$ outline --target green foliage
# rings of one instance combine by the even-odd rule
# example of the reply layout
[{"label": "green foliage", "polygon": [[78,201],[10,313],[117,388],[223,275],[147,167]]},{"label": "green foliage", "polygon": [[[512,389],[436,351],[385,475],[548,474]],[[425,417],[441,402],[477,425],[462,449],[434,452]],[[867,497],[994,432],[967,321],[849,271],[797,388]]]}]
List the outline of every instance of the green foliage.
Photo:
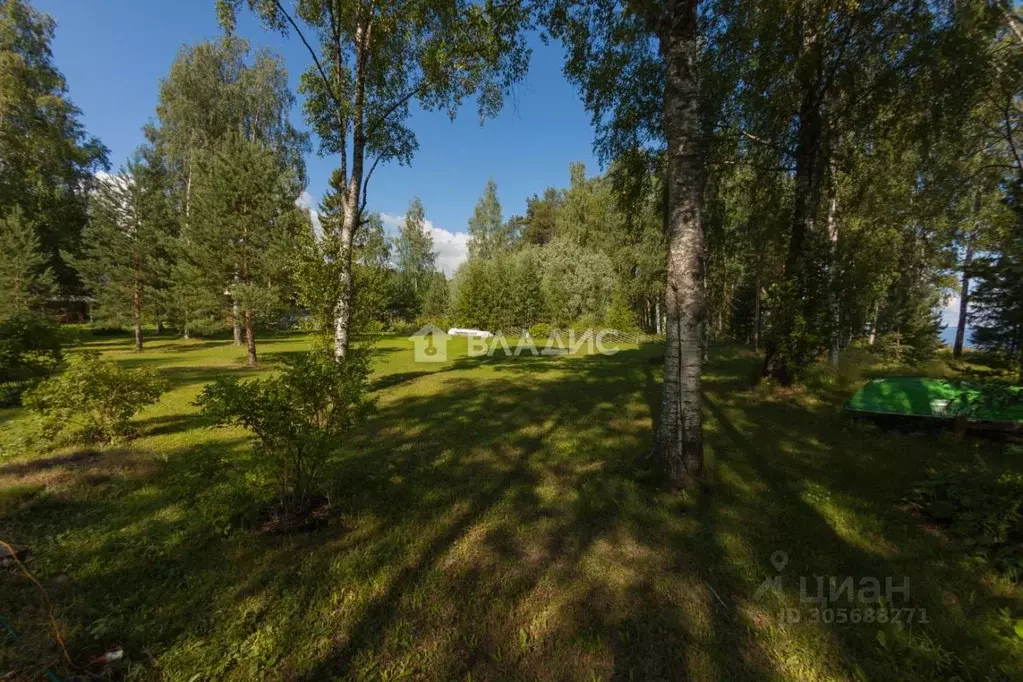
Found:
[{"label": "green foliage", "polygon": [[6,216],[0,216],[0,293],[0,321],[14,314],[32,310],[39,310],[44,302],[54,293],[54,283],[51,270],[46,265],[46,258],[40,251],[40,241],[33,228],[26,220],[20,206],[14,206]]},{"label": "green foliage", "polygon": [[620,291],[616,291],[612,299],[611,304],[604,317],[604,322],[605,326],[623,333],[628,333],[638,331],[638,326],[635,314],[628,305],[623,295]]},{"label": "green foliage", "polygon": [[435,272],[430,279],[423,306],[423,312],[425,316],[437,319],[446,317],[450,311],[450,285],[443,273]]},{"label": "green foliage", "polygon": [[585,315],[601,319],[614,294],[615,274],[613,263],[605,254],[585,248],[570,239],[558,237],[542,249],[540,257],[541,277],[545,306],[549,321],[558,326],[565,326]]},{"label": "green foliage", "polygon": [[527,210],[525,218],[525,225],[520,235],[523,243],[541,246],[553,239],[556,233],[556,226],[557,216],[562,200],[560,191],[553,187],[547,187],[542,197],[535,195],[527,199]]},{"label": "green foliage", "polygon": [[541,340],[549,338],[554,329],[550,324],[543,322],[539,322],[529,327],[529,335],[535,340]]},{"label": "green foliage", "polygon": [[990,560],[998,570],[1015,582],[1023,581],[1023,473],[997,473],[977,468],[934,475],[914,486],[907,497],[919,505],[931,518],[947,527],[978,555]]},{"label": "green foliage", "polygon": [[972,341],[982,349],[996,350],[1018,358],[1019,376],[1023,382],[1023,203],[1020,196],[1023,187],[1016,185],[1007,194],[1007,202],[1012,209],[1015,218],[1011,224],[998,231],[992,240],[992,252],[974,262],[973,269],[976,283],[972,298],[974,310],[970,317],[975,327]]},{"label": "green foliage", "polygon": [[0,322],[0,406],[16,403],[24,389],[55,371],[62,360],[63,335],[55,322],[37,314],[25,311],[17,313]]},{"label": "green foliage", "polygon": [[488,181],[483,194],[478,201],[468,223],[468,249],[470,258],[477,258],[486,260],[495,258],[511,248],[514,242],[507,223],[504,222],[501,205],[497,193],[496,183],[491,177]]},{"label": "green foliage", "polygon": [[141,325],[142,315],[150,310],[157,297],[156,293],[168,279],[170,268],[167,252],[175,225],[167,198],[167,181],[165,170],[151,149],[141,148],[118,174],[104,177],[92,197],[90,219],[82,234],[83,248],[79,257],[68,254],[69,259],[96,299],[94,309],[96,317],[103,322],[119,326]]},{"label": "green foliage", "polygon": [[[323,153],[340,154],[350,139],[354,119],[366,133],[366,152],[383,161],[408,162],[418,145],[414,133],[405,125],[412,102],[427,110],[443,110],[453,116],[464,99],[476,93],[480,118],[495,115],[501,108],[504,93],[525,74],[529,53],[519,27],[526,17],[526,8],[495,8],[462,0],[450,3],[432,2],[411,12],[401,5],[380,3],[363,12],[335,0],[300,0],[290,15],[283,4],[254,0],[216,0],[219,21],[229,34],[235,29],[237,9],[247,4],[268,29],[286,34],[300,27],[312,50],[319,47],[317,59],[302,76],[300,88],[305,95],[306,117],[318,136]],[[364,31],[371,38],[362,43],[357,37]]]},{"label": "green foliage", "polygon": [[293,174],[269,146],[230,133],[198,157],[193,188],[193,215],[184,233],[189,261],[195,263],[210,292],[230,292],[230,298],[264,319],[277,309],[281,296],[281,287],[295,258],[294,251],[309,229],[294,203],[300,189]]},{"label": "green foliage", "polygon": [[225,36],[220,39],[183,47],[172,65],[168,76],[161,81],[157,111],[158,125],[152,132],[175,179],[177,200],[183,213],[189,209],[189,180],[193,172],[196,153],[219,141],[229,134],[242,132],[248,139],[261,142],[271,148],[276,156],[301,179],[305,177],[303,155],[309,149],[308,136],[297,131],[290,122],[290,113],[296,100],[288,85],[288,74],[282,58],[269,49],[261,48],[250,58],[250,47],[247,41],[231,36]]},{"label": "green foliage", "polygon": [[406,319],[414,319],[419,313],[424,311],[425,301],[430,288],[432,277],[436,270],[436,255],[433,251],[433,239],[426,224],[425,209],[417,196],[411,202],[393,244],[398,283],[397,294]]},{"label": "green foliage", "polygon": [[167,382],[145,368],[126,370],[116,363],[100,359],[99,353],[87,352],[76,356],[63,373],[45,381],[24,395],[24,405],[44,417],[45,433],[50,441],[60,443],[105,443],[119,441],[132,436],[130,419],[146,406],[156,403],[168,387]]},{"label": "green foliage", "polygon": [[[211,183],[201,176],[210,169],[211,157],[227,149],[226,138],[238,134],[271,156],[280,175],[289,174],[298,185],[306,178],[303,155],[308,149],[308,136],[293,128],[289,116],[294,104],[282,58],[265,48],[250,56],[249,43],[236,37],[227,37],[182,48],[161,85],[156,124],[146,130],[167,172],[175,238],[167,253],[172,264],[160,297],[154,301],[154,312],[166,315],[185,336],[222,329],[232,303],[224,293],[233,282],[233,271],[223,280],[224,261],[238,255],[242,247],[211,251],[209,242],[223,236],[222,225],[210,232],[209,211],[216,208],[207,191],[206,215],[199,214],[202,193]],[[272,325],[296,303],[293,249],[304,227],[302,217],[289,206],[280,213],[278,231],[295,237],[292,241],[278,240],[259,253],[267,286],[255,290],[242,284],[236,293],[253,298],[257,322]],[[258,188],[262,196],[280,191],[274,182]],[[244,178],[222,178],[222,184],[241,182]],[[225,197],[225,187],[219,187],[220,198]]]},{"label": "green foliage", "polygon": [[[614,297],[615,273],[611,260],[601,252],[582,247],[570,239],[557,238],[542,247],[525,248],[487,260],[470,258],[455,274],[453,315],[457,324],[491,330],[528,328],[537,322],[545,321],[564,328],[586,316],[593,325],[604,318]],[[627,321],[627,314],[619,309],[618,320]]]},{"label": "green foliage", "polygon": [[94,173],[107,167],[107,149],[95,138],[87,135],[81,122],[81,112],[69,99],[66,81],[53,62],[51,47],[56,23],[51,17],[34,9],[25,0],[3,0],[0,4],[0,122],[0,157],[3,161],[0,176],[0,219],[10,219],[15,206],[21,213],[20,219],[36,234],[39,252],[63,293],[77,293],[78,279],[62,254],[78,252],[82,230],[87,220],[87,191],[95,185]]},{"label": "green foliage", "polygon": [[874,345],[869,347],[872,352],[876,354],[883,364],[890,365],[898,365],[907,362],[912,350],[912,348],[903,343],[902,335],[897,332],[882,334],[878,336]]},{"label": "green foliage", "polygon": [[353,428],[373,410],[374,402],[366,396],[367,358],[354,352],[342,361],[335,361],[322,351],[301,353],[289,362],[281,373],[271,378],[242,382],[233,377],[222,378],[206,386],[196,402],[205,415],[221,425],[239,424],[252,431],[256,438],[261,464],[277,487],[281,503],[287,508],[302,507],[315,493],[323,491],[323,473],[329,457],[343,448]]}]

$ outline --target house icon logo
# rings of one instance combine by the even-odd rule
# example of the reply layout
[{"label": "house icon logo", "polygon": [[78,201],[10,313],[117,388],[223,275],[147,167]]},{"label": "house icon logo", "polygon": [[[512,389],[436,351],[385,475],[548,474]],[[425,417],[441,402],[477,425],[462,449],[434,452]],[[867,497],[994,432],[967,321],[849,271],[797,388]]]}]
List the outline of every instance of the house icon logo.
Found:
[{"label": "house icon logo", "polygon": [[414,348],[414,361],[426,363],[445,362],[447,358],[447,345],[449,337],[444,331],[432,324],[427,324],[409,338]]}]

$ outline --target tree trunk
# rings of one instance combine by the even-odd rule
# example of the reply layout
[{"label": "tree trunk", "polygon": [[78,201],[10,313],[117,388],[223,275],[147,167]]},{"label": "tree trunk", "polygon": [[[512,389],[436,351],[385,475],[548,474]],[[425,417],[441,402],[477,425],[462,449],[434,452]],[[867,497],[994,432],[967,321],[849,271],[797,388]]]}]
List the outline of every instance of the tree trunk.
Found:
[{"label": "tree trunk", "polygon": [[1018,383],[1023,384],[1023,324],[1020,324],[1017,328],[1017,335],[1016,350],[1019,364]]},{"label": "tree trunk", "polygon": [[251,306],[246,305],[244,309],[244,320],[245,336],[247,351],[247,363],[249,367],[255,367],[257,363],[256,346],[254,334],[253,316]]},{"label": "tree trunk", "polygon": [[664,97],[664,118],[669,158],[669,206],[667,282],[665,305],[667,317],[665,358],[660,427],[654,452],[675,487],[690,486],[699,480],[703,465],[701,376],[703,354],[702,332],[704,311],[702,198],[700,185],[701,155],[698,147],[699,133],[696,62],[697,54],[697,0],[670,0],[665,33],[660,36],[660,46],[667,65],[667,79]]},{"label": "tree trunk", "polygon": [[768,345],[764,374],[784,385],[793,384],[809,359],[823,348],[811,347],[806,330],[819,322],[816,308],[823,293],[819,289],[823,284],[815,271],[816,222],[818,218],[824,162],[822,144],[823,120],[823,95],[820,90],[823,68],[823,62],[819,37],[807,17],[800,17],[801,54],[798,63],[799,90],[801,95],[796,134],[794,198],[794,212],[785,272],[786,288],[780,304],[771,308],[777,313],[777,323],[772,324],[774,331]]},{"label": "tree trunk", "polygon": [[827,225],[829,244],[828,288],[829,312],[831,327],[829,354],[829,364],[837,369],[840,360],[841,342],[840,328],[841,318],[840,297],[838,289],[839,283],[837,270],[838,264],[838,250],[839,230],[837,220],[837,179],[834,164],[831,164],[831,182],[827,218]]},{"label": "tree trunk", "polygon": [[334,332],[335,358],[341,360],[347,356],[351,340],[351,327],[354,297],[352,271],[352,247],[354,236],[361,223],[363,181],[366,143],[364,120],[366,77],[372,30],[372,20],[367,17],[364,23],[360,22],[356,29],[356,60],[354,78],[355,95],[352,116],[352,173],[343,189],[343,218],[339,234],[340,293],[335,309],[335,328]]},{"label": "tree trunk", "polygon": [[[143,347],[142,318],[142,298],[141,285],[137,280],[133,289],[133,295],[132,306],[134,322],[134,342],[136,351],[141,351]],[[136,262],[136,268],[138,267]]]},{"label": "tree trunk", "polygon": [[960,359],[963,353],[968,314],[970,277],[969,270],[972,261],[974,246],[974,235],[970,235],[964,257],[962,278],[960,292],[960,302],[956,333],[953,351],[953,358]]},{"label": "tree trunk", "polygon": [[[191,207],[192,177],[193,148],[189,147],[189,152],[187,170],[185,198],[185,219],[186,227],[190,226]],[[184,307],[183,316],[183,338],[186,340],[190,339],[190,312],[187,302]],[[184,242],[187,244],[187,235]]]},{"label": "tree trunk", "polygon": [[873,346],[876,341],[879,312],[880,304],[874,303],[873,312],[871,319],[869,336],[868,341],[868,346]]},{"label": "tree trunk", "polygon": [[755,288],[754,311],[752,335],[752,346],[754,351],[758,353],[760,343],[761,295],[762,285],[761,276],[758,265],[758,270],[755,281]]},{"label": "tree trunk", "polygon": [[340,287],[339,297],[335,308],[335,328],[334,332],[335,358],[341,360],[347,356],[350,343],[350,330],[352,314],[353,293],[352,280],[352,246],[356,209],[351,209],[349,201],[345,201],[344,210],[344,215],[339,239]]},{"label": "tree trunk", "polygon": [[241,326],[240,307],[239,303],[232,293],[232,312],[231,316],[233,335],[233,346],[240,346],[242,342],[241,333]]},{"label": "tree trunk", "polygon": [[975,194],[974,211],[974,226],[968,237],[963,263],[959,311],[956,334],[953,350],[953,358],[959,359],[963,352],[968,314],[970,275],[970,269],[974,252],[974,245],[979,226],[977,225],[980,206],[980,191]]}]

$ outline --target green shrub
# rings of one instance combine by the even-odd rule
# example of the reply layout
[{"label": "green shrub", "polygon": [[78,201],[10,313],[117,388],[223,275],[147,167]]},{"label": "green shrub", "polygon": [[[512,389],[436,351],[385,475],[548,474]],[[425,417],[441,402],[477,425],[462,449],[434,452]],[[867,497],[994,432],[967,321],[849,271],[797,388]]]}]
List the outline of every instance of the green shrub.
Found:
[{"label": "green shrub", "polygon": [[127,370],[112,362],[101,360],[98,353],[90,352],[79,355],[62,374],[46,380],[24,395],[24,404],[42,416],[47,440],[60,443],[91,443],[114,442],[131,436],[130,419],[143,408],[156,402],[167,387],[166,382],[147,369]]},{"label": "green shrub", "polygon": [[441,316],[434,316],[424,315],[417,318],[415,325],[417,331],[427,325],[431,324],[445,331],[446,331],[453,326],[448,318]]},{"label": "green shrub", "polygon": [[0,406],[17,404],[22,392],[55,371],[61,362],[63,338],[59,326],[54,322],[37,314],[26,312],[14,314],[0,324]]},{"label": "green shrub", "polygon": [[552,330],[551,324],[541,322],[533,325],[528,330],[531,337],[535,340],[544,340],[550,337]]},{"label": "green shrub", "polygon": [[935,475],[913,486],[908,497],[933,519],[945,526],[978,554],[992,561],[996,568],[1015,581],[1023,580],[1023,489],[1023,473],[994,473],[982,470],[967,470]]},{"label": "green shrub", "polygon": [[635,313],[629,306],[625,298],[620,292],[616,292],[611,304],[604,317],[604,322],[606,326],[619,332],[626,334],[636,332],[639,328]]},{"label": "green shrub", "polygon": [[569,325],[569,329],[573,331],[578,335],[589,331],[596,332],[600,327],[597,317],[593,315],[583,315]]},{"label": "green shrub", "polygon": [[319,492],[325,465],[330,455],[343,446],[352,428],[366,417],[375,404],[366,397],[367,357],[356,353],[337,363],[324,352],[314,351],[298,355],[279,375],[266,379],[240,382],[234,377],[223,378],[206,386],[196,402],[204,414],[220,425],[238,424],[250,429],[256,437],[260,464],[277,486],[280,500],[285,509],[300,508]]},{"label": "green shrub", "polygon": [[904,343],[901,335],[897,332],[880,335],[872,349],[882,363],[889,365],[896,365],[904,363],[912,353],[913,349]]}]

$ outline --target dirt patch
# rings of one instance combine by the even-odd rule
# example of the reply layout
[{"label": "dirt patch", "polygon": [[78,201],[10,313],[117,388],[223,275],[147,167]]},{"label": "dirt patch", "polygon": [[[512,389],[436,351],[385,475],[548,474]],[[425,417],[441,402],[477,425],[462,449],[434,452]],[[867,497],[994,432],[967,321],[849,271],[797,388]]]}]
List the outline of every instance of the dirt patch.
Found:
[{"label": "dirt patch", "polygon": [[921,506],[918,504],[910,502],[906,502],[895,506],[896,509],[909,515],[922,530],[929,535],[939,540],[943,543],[949,542],[950,538],[944,529],[925,514]]},{"label": "dirt patch", "polygon": [[64,455],[42,458],[0,466],[0,475],[23,476],[52,469],[57,467],[80,466],[90,463],[102,457],[103,453],[94,449],[83,449]]},{"label": "dirt patch", "polygon": [[317,497],[309,500],[306,504],[299,507],[286,508],[279,503],[274,503],[265,513],[256,525],[255,532],[261,535],[275,535],[308,532],[329,524],[333,519],[337,518],[338,510],[330,506],[328,500],[322,497]]}]

